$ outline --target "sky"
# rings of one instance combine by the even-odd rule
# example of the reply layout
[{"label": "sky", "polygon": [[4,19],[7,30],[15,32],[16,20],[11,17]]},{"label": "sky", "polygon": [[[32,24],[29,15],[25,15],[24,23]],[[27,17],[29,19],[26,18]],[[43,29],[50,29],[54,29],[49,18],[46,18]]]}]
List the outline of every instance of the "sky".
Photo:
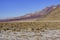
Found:
[{"label": "sky", "polygon": [[14,17],[23,16],[23,15],[31,13],[42,10],[43,9],[48,6],[60,4],[60,0],[0,0],[0,19],[2,19]]}]

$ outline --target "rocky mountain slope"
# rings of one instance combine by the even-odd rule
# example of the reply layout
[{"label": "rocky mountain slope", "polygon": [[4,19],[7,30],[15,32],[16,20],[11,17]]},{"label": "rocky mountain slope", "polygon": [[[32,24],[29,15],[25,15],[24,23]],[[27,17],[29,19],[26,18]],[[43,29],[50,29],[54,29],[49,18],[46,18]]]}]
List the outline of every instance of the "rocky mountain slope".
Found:
[{"label": "rocky mountain slope", "polygon": [[[42,18],[42,20],[60,20],[60,5],[58,5],[52,8],[55,9],[51,11],[46,17]],[[39,19],[38,18],[38,20],[39,20]]]},{"label": "rocky mountain slope", "polygon": [[43,20],[60,20],[60,16],[59,18],[60,14],[60,3],[59,5],[55,5],[48,7],[47,7],[41,11],[40,11],[33,13],[27,14],[23,16],[11,18],[9,19],[0,20],[0,22],[4,22],[13,21],[22,21],[20,20],[24,21],[23,20],[27,21],[25,20],[31,21],[35,21],[40,20],[38,21]]}]

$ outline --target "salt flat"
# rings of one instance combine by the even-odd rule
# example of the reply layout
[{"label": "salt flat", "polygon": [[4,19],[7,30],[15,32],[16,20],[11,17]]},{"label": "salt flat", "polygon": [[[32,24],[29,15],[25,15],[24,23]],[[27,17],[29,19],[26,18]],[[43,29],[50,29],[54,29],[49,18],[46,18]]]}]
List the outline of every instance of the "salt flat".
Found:
[{"label": "salt flat", "polygon": [[39,33],[35,32],[18,32],[6,31],[7,32],[3,31],[0,33],[0,40],[60,40],[60,30],[46,30],[43,32],[37,32]]}]

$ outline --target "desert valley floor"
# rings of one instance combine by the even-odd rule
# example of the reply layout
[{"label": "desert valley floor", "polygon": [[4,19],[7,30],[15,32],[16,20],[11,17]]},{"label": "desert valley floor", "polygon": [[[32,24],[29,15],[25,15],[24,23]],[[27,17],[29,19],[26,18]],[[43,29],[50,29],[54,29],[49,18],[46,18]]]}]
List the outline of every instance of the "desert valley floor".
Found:
[{"label": "desert valley floor", "polygon": [[0,23],[0,40],[60,40],[60,22],[14,22],[16,23],[12,22],[14,23]]}]

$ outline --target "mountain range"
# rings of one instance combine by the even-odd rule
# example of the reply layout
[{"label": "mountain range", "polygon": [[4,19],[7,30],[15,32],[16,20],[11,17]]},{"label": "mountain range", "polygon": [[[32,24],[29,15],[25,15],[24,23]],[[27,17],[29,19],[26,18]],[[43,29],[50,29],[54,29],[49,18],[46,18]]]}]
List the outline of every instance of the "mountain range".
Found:
[{"label": "mountain range", "polygon": [[47,20],[60,20],[60,4],[56,5],[53,5],[49,7],[47,7],[43,9],[40,11],[39,11],[32,13],[27,14],[22,16],[10,18],[6,19],[0,20],[0,22],[5,22],[18,21],[34,21]]}]

